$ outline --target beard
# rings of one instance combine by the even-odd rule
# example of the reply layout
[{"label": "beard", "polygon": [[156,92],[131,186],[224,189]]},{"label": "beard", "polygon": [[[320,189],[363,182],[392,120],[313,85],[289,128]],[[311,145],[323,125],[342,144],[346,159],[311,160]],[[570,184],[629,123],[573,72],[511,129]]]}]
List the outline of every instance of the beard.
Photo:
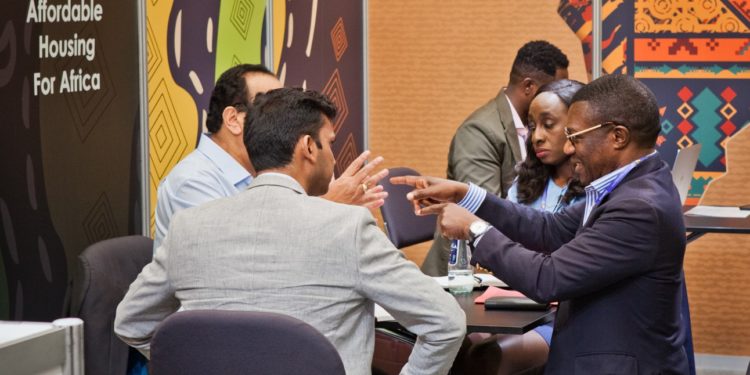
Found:
[{"label": "beard", "polygon": [[332,172],[332,168],[319,168],[311,179],[311,182],[309,186],[309,190],[311,190],[307,193],[311,196],[320,196],[325,194],[328,192],[329,186],[332,180],[333,173]]}]

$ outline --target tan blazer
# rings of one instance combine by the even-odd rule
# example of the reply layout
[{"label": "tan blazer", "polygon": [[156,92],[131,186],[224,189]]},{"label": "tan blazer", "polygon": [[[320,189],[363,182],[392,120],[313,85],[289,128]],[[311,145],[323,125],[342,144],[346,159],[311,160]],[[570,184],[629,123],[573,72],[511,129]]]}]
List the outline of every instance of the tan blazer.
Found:
[{"label": "tan blazer", "polygon": [[[465,183],[471,182],[498,196],[505,197],[516,175],[515,166],[521,159],[521,151],[510,105],[505,95],[505,90],[501,90],[497,96],[471,114],[458,129],[452,140],[448,156],[447,178]],[[441,276],[447,274],[447,262],[450,249],[450,241],[446,240],[436,231],[434,241],[422,266],[422,272],[432,276]]]},{"label": "tan blazer", "polygon": [[173,218],[165,240],[157,250],[153,261],[145,267],[118,307],[114,330],[126,343],[145,351],[158,324],[181,306],[187,310],[208,309],[260,311],[286,314],[306,322],[324,334],[340,352],[347,374],[369,374],[374,348],[373,302],[378,303],[419,338],[402,374],[446,374],[451,365],[465,333],[465,315],[452,296],[444,291],[397,250],[378,227],[369,211],[361,207],[345,205],[306,195],[302,187],[291,177],[279,174],[260,174],[247,190],[237,195],[178,212]]}]

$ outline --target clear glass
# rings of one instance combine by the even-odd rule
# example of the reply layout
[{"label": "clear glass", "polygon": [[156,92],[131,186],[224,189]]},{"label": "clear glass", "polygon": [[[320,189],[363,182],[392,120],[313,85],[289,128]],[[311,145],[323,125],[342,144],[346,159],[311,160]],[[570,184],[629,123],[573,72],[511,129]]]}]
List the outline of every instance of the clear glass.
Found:
[{"label": "clear glass", "polygon": [[473,269],[470,263],[471,256],[470,249],[465,240],[453,240],[451,244],[451,250],[448,262],[449,291],[454,294],[460,294],[469,293],[473,291],[474,284]]}]

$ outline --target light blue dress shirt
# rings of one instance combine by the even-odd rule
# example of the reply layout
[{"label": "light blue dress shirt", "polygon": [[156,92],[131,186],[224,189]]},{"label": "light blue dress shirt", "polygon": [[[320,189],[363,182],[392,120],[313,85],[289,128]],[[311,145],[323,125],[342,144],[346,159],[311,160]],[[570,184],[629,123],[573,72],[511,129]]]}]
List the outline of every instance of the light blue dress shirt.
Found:
[{"label": "light blue dress shirt", "polygon": [[[568,206],[576,203],[582,201],[582,197],[574,197],[569,203],[564,203],[562,199],[567,190],[567,186],[560,187],[550,178],[548,178],[544,193],[532,203],[526,205],[537,210],[549,212],[557,212]],[[517,181],[514,181],[508,192],[507,199],[515,203],[519,203],[518,198],[518,194]]]},{"label": "light blue dress shirt", "polygon": [[220,198],[232,196],[247,188],[252,180],[252,176],[245,168],[223,149],[214,142],[204,133],[200,138],[198,147],[176,165],[171,171],[161,182],[157,191],[157,205],[155,213],[155,230],[154,249],[159,247],[167,232],[172,215],[183,209],[193,207]]},{"label": "light blue dress shirt", "polygon": [[[585,224],[588,217],[595,206],[610,192],[615,188],[630,171],[643,161],[657,154],[655,151],[618,169],[594,181],[585,188],[586,198],[586,205],[583,219],[581,225]],[[457,204],[474,214],[485,200],[487,194],[486,190],[470,182],[467,195]],[[474,245],[478,244],[481,237],[475,241]],[[511,189],[515,187],[514,183]]]}]

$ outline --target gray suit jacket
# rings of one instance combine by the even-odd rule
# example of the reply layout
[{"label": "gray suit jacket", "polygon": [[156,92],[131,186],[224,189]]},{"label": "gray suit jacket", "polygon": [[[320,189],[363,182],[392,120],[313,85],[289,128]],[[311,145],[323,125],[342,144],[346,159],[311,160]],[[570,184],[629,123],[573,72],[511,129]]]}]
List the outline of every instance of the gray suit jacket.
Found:
[{"label": "gray suit jacket", "polygon": [[420,337],[402,373],[409,374],[444,374],[448,372],[465,333],[465,316],[453,297],[424,275],[395,248],[377,226],[369,211],[361,207],[339,204],[306,195],[302,187],[288,175],[262,174],[243,193],[179,212],[174,216],[165,241],[157,250],[153,261],[145,267],[118,307],[114,330],[125,342],[146,351],[157,325],[181,305],[185,310],[210,309],[264,311],[285,314],[307,322],[324,334],[339,351],[348,374],[369,374],[374,346],[373,301],[385,308],[403,325]]},{"label": "gray suit jacket", "polygon": [[[510,105],[505,95],[505,91],[501,90],[497,96],[471,114],[458,129],[451,143],[448,158],[447,178],[453,180],[467,183],[471,182],[498,196],[505,197],[516,175],[515,166],[521,159],[521,151]],[[451,242],[445,239],[436,231],[433,244],[422,266],[422,272],[432,276],[441,276],[447,274],[447,263]]]}]

